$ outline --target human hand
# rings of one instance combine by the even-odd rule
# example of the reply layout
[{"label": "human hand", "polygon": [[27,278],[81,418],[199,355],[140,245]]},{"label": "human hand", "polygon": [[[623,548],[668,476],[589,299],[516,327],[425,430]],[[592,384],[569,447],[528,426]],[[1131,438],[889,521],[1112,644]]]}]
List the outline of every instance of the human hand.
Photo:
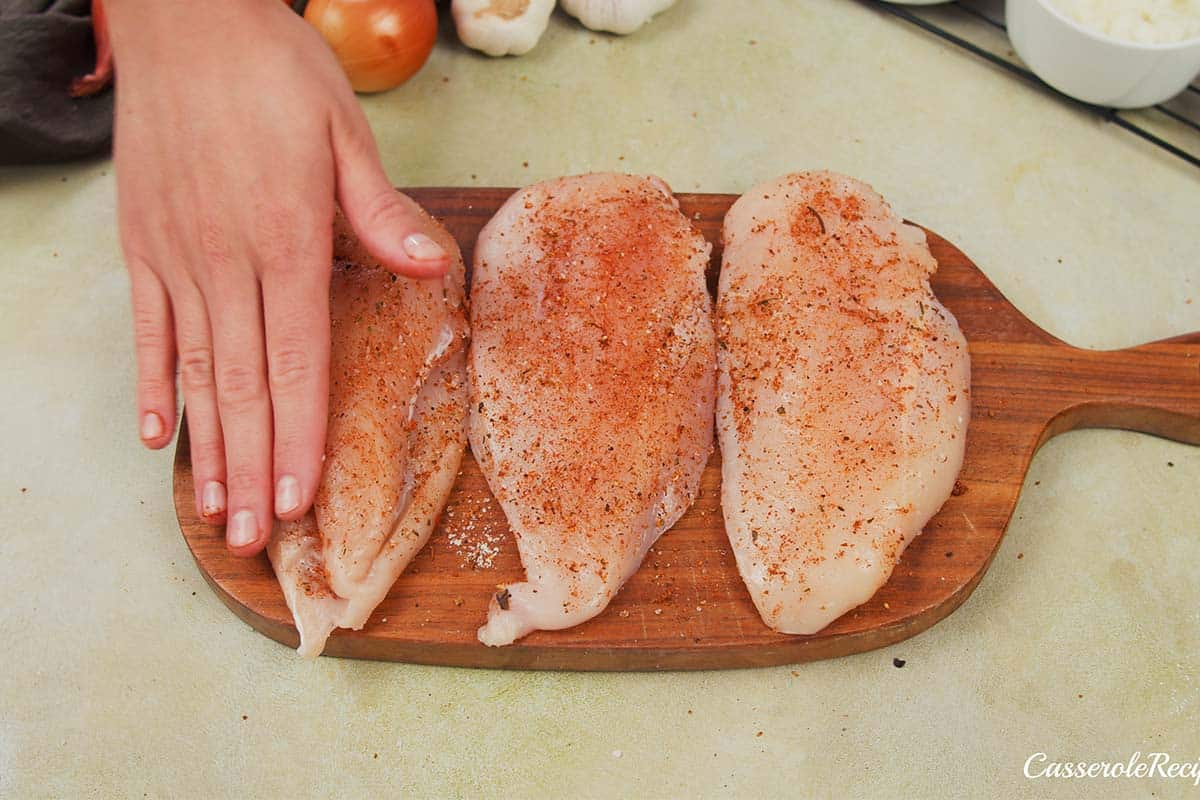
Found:
[{"label": "human hand", "polygon": [[408,277],[427,277],[444,274],[450,259],[433,241],[419,233],[414,213],[399,201],[382,168],[371,131],[339,64],[316,32],[281,3],[247,0],[203,4],[184,0],[111,0],[106,4],[118,73],[114,148],[122,244],[131,280],[138,376],[137,395],[140,435],[146,446],[158,450],[171,440],[175,424],[175,373],[177,364],[187,413],[197,512],[212,525],[227,522],[227,545],[237,555],[254,555],[267,543],[274,517],[296,519],[310,507],[321,475],[327,416],[330,335],[328,301],[335,197],[359,238],[384,265]]}]

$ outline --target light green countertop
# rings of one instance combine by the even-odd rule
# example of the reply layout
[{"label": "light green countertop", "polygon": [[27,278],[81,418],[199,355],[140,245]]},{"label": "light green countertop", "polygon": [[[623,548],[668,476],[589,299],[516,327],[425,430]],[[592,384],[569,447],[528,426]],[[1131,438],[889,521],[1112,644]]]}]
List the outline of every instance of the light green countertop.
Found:
[{"label": "light green countertop", "polygon": [[[309,663],[236,620],[204,585],[177,530],[171,503],[171,452],[143,452],[135,430],[128,288],[116,239],[112,164],[0,170],[0,384],[3,388],[0,476],[0,797],[452,796],[517,798],[573,796],[1200,797],[1191,780],[1026,780],[1022,766],[1037,751],[1059,761],[1126,760],[1136,752],[1164,751],[1180,762],[1200,759],[1200,449],[1122,431],[1080,431],[1051,441],[1036,458],[1007,536],[980,588],[960,610],[928,632],[886,650],[796,667],[695,674],[570,674],[479,671],[323,659]],[[443,40],[420,76],[398,91],[364,100],[390,173],[399,185],[515,185],[587,169],[660,173],[679,191],[737,192],[784,171],[824,166],[871,182],[904,214],[951,238],[1032,320],[1071,343],[1104,349],[1200,330],[1200,171],[859,3],[837,0],[743,3],[683,0],[628,40],[593,34],[557,13],[539,48],[526,57],[495,62]]]}]

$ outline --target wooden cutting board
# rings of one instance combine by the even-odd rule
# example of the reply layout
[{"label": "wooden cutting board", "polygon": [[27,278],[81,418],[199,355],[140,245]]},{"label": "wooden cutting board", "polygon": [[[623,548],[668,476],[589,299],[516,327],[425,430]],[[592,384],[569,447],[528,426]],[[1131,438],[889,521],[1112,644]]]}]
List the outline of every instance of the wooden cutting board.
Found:
[{"label": "wooden cutting board", "polygon": [[[932,288],[957,319],[971,347],[973,406],[965,462],[954,494],[905,553],[890,580],[873,599],[813,636],[775,634],[763,625],[741,581],[723,527],[719,498],[720,456],[715,452],[703,475],[701,492],[693,508],[653,547],[642,566],[601,616],[574,629],[533,634],[506,648],[486,648],[474,638],[496,586],[523,578],[516,548],[502,515],[469,451],[443,517],[431,539],[360,632],[337,630],[327,643],[326,655],[460,666],[576,670],[655,670],[737,668],[803,662],[869,650],[907,639],[947,616],[972,593],[999,546],[1033,453],[1051,436],[1079,427],[1117,427],[1200,445],[1200,333],[1119,351],[1089,351],[1068,346],[1025,319],[958,248],[929,231],[929,245],[939,264]],[[195,514],[187,436],[180,434],[174,469],[175,504],[181,530],[208,584],[238,617],[271,638],[295,648],[299,638],[265,555],[247,561],[228,554],[222,530],[204,525]],[[438,188],[408,192],[456,235],[469,265],[477,232],[513,189]],[[720,227],[733,195],[682,194],[679,205],[714,245],[709,278],[713,289],[721,256]]]}]

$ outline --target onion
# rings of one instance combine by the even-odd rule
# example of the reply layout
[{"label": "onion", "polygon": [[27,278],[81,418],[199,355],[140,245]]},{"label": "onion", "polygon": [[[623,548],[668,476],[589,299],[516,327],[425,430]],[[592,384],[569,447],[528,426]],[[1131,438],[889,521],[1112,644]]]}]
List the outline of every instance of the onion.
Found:
[{"label": "onion", "polygon": [[437,12],[433,0],[310,0],[303,15],[321,34],[336,54],[354,89],[359,92],[376,92],[390,89],[406,81],[422,67],[432,50],[437,34]]},{"label": "onion", "polygon": [[73,80],[69,88],[70,95],[77,98],[90,96],[98,93],[112,83],[114,68],[105,9],[102,0],[93,0],[91,7],[91,14],[96,55],[96,63],[93,71],[86,75]]}]

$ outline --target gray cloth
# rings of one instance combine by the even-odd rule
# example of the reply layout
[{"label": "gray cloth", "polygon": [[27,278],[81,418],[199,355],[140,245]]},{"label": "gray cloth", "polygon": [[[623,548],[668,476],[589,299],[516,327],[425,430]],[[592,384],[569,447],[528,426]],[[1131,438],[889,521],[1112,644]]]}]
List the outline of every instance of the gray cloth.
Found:
[{"label": "gray cloth", "polygon": [[91,72],[96,61],[90,14],[90,0],[0,0],[0,163],[9,164],[62,161],[110,151],[113,120],[113,91],[111,87],[92,97],[72,98],[68,92],[72,80]]}]

